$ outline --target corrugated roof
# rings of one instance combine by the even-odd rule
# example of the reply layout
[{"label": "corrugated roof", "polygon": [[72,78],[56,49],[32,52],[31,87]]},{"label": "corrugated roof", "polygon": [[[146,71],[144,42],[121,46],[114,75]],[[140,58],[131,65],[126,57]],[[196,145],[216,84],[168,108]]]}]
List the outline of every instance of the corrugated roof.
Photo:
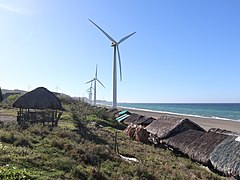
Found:
[{"label": "corrugated roof", "polygon": [[126,110],[125,110],[123,111],[118,112],[119,115],[122,115],[129,112]]}]

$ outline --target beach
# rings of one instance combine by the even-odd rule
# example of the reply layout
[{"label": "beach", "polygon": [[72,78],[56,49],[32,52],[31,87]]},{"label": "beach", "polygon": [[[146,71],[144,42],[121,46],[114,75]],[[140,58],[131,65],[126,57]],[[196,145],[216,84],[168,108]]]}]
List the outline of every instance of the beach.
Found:
[{"label": "beach", "polygon": [[239,133],[240,135],[240,122],[227,120],[224,120],[212,118],[199,117],[184,115],[179,115],[168,113],[163,113],[154,111],[138,109],[134,109],[122,107],[121,109],[127,110],[131,112],[131,113],[135,113],[141,115],[143,115],[155,118],[156,119],[161,116],[164,115],[168,115],[180,117],[187,118],[191,120],[196,123],[202,127],[206,130],[208,130],[212,128],[218,128],[227,130]]}]

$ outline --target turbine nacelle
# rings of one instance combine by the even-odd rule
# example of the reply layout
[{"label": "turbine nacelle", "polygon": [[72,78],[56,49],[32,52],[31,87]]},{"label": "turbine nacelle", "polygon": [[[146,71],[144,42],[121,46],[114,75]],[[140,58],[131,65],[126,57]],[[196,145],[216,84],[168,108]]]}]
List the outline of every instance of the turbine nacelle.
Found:
[{"label": "turbine nacelle", "polygon": [[112,42],[111,45],[113,47],[119,45],[115,42]]}]

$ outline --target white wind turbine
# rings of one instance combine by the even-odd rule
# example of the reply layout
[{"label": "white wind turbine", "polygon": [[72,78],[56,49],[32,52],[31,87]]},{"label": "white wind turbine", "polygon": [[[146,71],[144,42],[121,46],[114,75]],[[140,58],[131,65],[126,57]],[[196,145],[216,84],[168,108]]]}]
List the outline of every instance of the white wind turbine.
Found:
[{"label": "white wind turbine", "polygon": [[92,81],[91,84],[90,88],[87,89],[87,91],[89,95],[89,101],[91,105],[92,103],[92,91],[93,87],[92,86]]},{"label": "white wind turbine", "polygon": [[118,41],[118,42],[116,41],[110,36],[102,29],[96,24],[91,20],[89,18],[89,21],[93,23],[98,29],[112,41],[112,45],[111,45],[114,49],[113,67],[113,98],[112,107],[115,108],[117,107],[117,59],[116,50],[118,53],[119,66],[120,72],[120,79],[122,82],[122,75],[121,64],[120,53],[118,45],[137,32],[134,32]]},{"label": "white wind turbine", "polygon": [[99,82],[105,89],[105,87],[102,83],[97,77],[97,67],[96,65],[96,70],[95,77],[91,80],[87,82],[86,83],[86,84],[92,82],[94,82],[94,106],[96,106],[96,89],[97,91],[96,83]]}]

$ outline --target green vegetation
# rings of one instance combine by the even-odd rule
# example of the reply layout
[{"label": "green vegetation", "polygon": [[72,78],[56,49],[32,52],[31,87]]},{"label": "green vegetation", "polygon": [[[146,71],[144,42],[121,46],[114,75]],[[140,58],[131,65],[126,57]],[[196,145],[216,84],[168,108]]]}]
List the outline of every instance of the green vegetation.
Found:
[{"label": "green vegetation", "polygon": [[[186,158],[177,156],[170,150],[160,147],[154,147],[154,145],[147,145],[132,141],[126,137],[122,130],[124,126],[114,121],[111,114],[108,114],[104,109],[93,107],[78,100],[64,101],[64,107],[66,110],[58,127],[44,126],[36,124],[26,124],[19,126],[16,124],[5,124],[0,129],[0,179],[82,179],[220,179],[223,178],[210,172]],[[127,162],[120,158],[114,151],[114,138],[116,130],[118,133],[119,152],[125,156],[134,157],[140,161],[139,163]]]}]

